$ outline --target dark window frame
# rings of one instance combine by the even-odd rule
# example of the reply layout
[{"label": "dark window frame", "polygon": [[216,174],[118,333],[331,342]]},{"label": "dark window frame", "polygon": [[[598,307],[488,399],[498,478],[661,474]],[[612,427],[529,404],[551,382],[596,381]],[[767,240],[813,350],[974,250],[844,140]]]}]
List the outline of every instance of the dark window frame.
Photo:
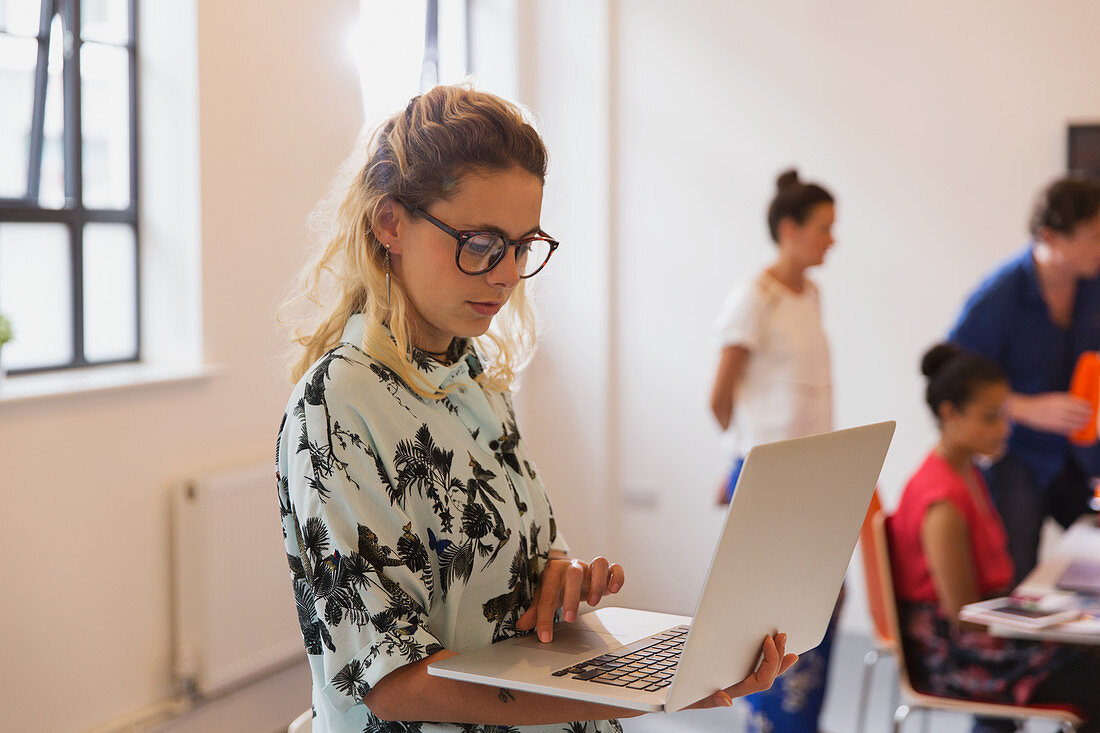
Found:
[{"label": "dark window frame", "polygon": [[[8,370],[8,374],[16,375],[141,361],[141,252],[138,210],[139,196],[138,158],[138,43],[137,0],[127,0],[129,39],[125,44],[108,44],[127,50],[129,71],[129,166],[130,202],[125,209],[89,209],[83,204],[83,149],[80,58],[84,41],[80,24],[81,0],[41,0],[27,176],[27,190],[22,198],[0,198],[0,223],[45,223],[65,225],[68,230],[71,288],[72,357],[69,361]],[[135,315],[134,352],[117,359],[91,361],[86,358],[84,340],[84,226],[91,223],[128,224],[134,232],[135,262],[133,292]],[[58,14],[61,18],[65,55],[63,69],[63,121],[62,142],[65,176],[65,205],[59,209],[45,208],[38,203],[43,148],[48,59],[51,29]]]},{"label": "dark window frame", "polygon": [[1067,131],[1067,170],[1072,173],[1086,173],[1093,176],[1100,176],[1100,123],[1070,124]]},{"label": "dark window frame", "polygon": [[[425,18],[425,39],[420,78],[420,89],[422,93],[440,83],[439,30],[440,15],[439,0],[427,0]],[[471,0],[464,0],[463,7],[463,12],[465,19],[465,54],[464,63],[467,73],[472,73],[472,35],[470,18],[471,14]]]}]

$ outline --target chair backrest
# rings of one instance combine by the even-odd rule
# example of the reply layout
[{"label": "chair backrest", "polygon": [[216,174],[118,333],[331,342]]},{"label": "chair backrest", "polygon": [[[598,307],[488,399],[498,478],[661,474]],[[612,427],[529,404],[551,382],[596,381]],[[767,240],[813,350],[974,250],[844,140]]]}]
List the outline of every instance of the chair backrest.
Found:
[{"label": "chair backrest", "polygon": [[869,611],[877,644],[882,647],[890,647],[895,644],[896,638],[889,629],[883,595],[882,583],[878,567],[878,540],[873,529],[873,521],[876,516],[883,513],[880,497],[876,487],[872,496],[870,505],[860,533],[860,545]]},{"label": "chair backrest", "polygon": [[875,551],[874,566],[878,573],[882,611],[889,638],[894,640],[894,649],[898,664],[898,680],[902,690],[911,696],[918,695],[910,682],[901,635],[897,603],[896,599],[886,523],[887,517],[886,513],[880,510],[871,519],[871,532],[873,536]]}]

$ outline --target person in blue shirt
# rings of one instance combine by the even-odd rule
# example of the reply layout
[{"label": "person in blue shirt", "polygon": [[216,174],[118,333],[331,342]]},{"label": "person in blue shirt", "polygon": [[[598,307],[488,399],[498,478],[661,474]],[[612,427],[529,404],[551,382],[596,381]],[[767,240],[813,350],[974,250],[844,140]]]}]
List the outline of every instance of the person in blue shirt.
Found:
[{"label": "person in blue shirt", "polygon": [[[990,358],[1007,373],[1011,391],[1007,405],[1013,427],[1005,452],[985,473],[990,492],[1007,532],[1008,550],[1015,567],[1015,583],[1019,583],[1036,565],[1042,524],[1049,515],[1065,528],[1088,509],[1092,476],[1100,472],[1100,447],[1075,447],[1066,437],[1091,419],[1091,405],[1067,392],[1077,358],[1083,351],[1100,349],[1100,180],[1077,173],[1052,182],[1039,195],[1030,222],[1031,239],[1026,246],[996,267],[970,295],[948,337],[950,341]],[[1013,721],[978,718],[973,733],[1017,730]]]},{"label": "person in blue shirt", "polygon": [[999,265],[968,298],[948,338],[965,349],[981,353],[1000,365],[1009,377],[1012,393],[1007,407],[1014,426],[1005,453],[989,470],[989,488],[1009,534],[1009,547],[1018,583],[1036,564],[1041,525],[1048,515],[1066,527],[1088,509],[1091,477],[1100,472],[1100,447],[1073,447],[1066,436],[1089,420],[1091,413],[1088,403],[1067,393],[1075,362],[1083,351],[1100,349],[1100,179],[1077,174],[1054,181],[1040,193],[1030,224],[1032,238],[1028,245]]}]

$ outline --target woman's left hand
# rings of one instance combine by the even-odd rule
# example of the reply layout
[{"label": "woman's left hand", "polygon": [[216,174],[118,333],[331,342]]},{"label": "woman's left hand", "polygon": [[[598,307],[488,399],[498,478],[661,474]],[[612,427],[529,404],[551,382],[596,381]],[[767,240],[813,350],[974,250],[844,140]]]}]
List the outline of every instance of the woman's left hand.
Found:
[{"label": "woman's left hand", "polygon": [[740,682],[706,697],[684,709],[701,709],[731,706],[734,698],[746,696],[770,689],[776,678],[786,672],[798,659],[797,654],[785,654],[786,634],[782,633],[766,637],[763,644],[763,657],[755,671]]},{"label": "woman's left hand", "polygon": [[542,573],[532,604],[518,620],[516,626],[521,631],[536,629],[540,641],[551,642],[555,615],[559,608],[563,609],[563,617],[566,622],[573,622],[576,618],[582,596],[591,607],[597,605],[604,596],[618,592],[624,584],[624,570],[618,563],[610,563],[606,558],[598,557],[589,562],[573,558],[551,555]]}]

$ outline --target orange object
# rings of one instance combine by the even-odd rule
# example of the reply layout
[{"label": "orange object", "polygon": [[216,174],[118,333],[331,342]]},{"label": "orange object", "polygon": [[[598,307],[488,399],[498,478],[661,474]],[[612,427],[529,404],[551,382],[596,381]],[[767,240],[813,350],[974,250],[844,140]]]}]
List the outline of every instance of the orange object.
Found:
[{"label": "orange object", "polygon": [[1094,444],[1098,441],[1097,420],[1097,415],[1100,408],[1100,352],[1092,351],[1085,351],[1079,357],[1075,367],[1070,386],[1070,393],[1075,396],[1088,401],[1091,406],[1091,413],[1089,421],[1083,426],[1069,435],[1069,439],[1076,445],[1085,446]]},{"label": "orange object", "polygon": [[860,533],[860,543],[864,568],[868,603],[877,645],[886,649],[892,649],[894,641],[888,626],[883,591],[879,574],[877,570],[877,540],[873,532],[873,518],[884,511],[876,486]]}]

